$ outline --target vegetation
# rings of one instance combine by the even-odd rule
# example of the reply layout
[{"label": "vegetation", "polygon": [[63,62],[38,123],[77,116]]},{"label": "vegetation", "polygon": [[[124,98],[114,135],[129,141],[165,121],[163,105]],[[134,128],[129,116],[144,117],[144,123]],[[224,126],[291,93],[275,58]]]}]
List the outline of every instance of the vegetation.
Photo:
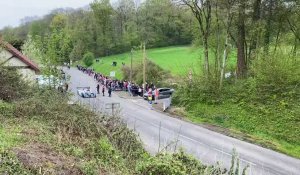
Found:
[{"label": "vegetation", "polygon": [[94,55],[92,54],[94,53],[89,52],[87,53],[83,56],[83,61],[85,65],[85,66],[90,67],[93,63],[95,59]]},{"label": "vegetation", "polygon": [[140,45],[143,40],[147,43],[147,48],[159,47],[173,45],[179,45],[190,44],[192,40],[192,33],[193,24],[192,17],[188,11],[177,6],[168,0],[159,1],[155,0],[147,1],[136,5],[134,0],[118,0],[115,4],[111,5],[108,0],[96,0],[90,4],[90,9],[81,9],[77,10],[63,9],[58,9],[45,16],[39,20],[30,21],[16,28],[4,28],[1,32],[4,39],[13,44],[22,45],[30,34],[35,42],[40,43],[39,47],[43,52],[52,55],[53,58],[58,58],[60,62],[81,60],[84,54],[89,51],[95,54],[96,57],[105,56],[126,52],[132,48]]},{"label": "vegetation", "polygon": [[190,83],[180,87],[175,94],[179,97],[174,97],[176,104],[185,106],[188,113],[188,118],[193,121],[199,123],[211,123],[246,134],[245,138],[249,140],[293,156],[299,157],[300,153],[299,146],[299,109],[299,102],[300,90],[299,85],[300,73],[299,60],[285,55],[286,60],[282,60],[283,55],[277,54],[264,59],[259,58],[252,62],[254,66],[251,70],[251,78],[240,80],[236,80],[233,78],[226,79],[224,86],[222,90],[215,86],[214,82],[208,81],[204,78],[195,78]]}]

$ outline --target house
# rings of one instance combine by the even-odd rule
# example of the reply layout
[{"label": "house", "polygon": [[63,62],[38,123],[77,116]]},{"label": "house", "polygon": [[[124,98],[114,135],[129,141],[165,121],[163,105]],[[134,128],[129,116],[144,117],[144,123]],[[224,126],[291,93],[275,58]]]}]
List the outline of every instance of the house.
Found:
[{"label": "house", "polygon": [[36,64],[10,44],[2,40],[0,36],[0,66],[12,67],[18,70],[20,74],[22,74],[25,79],[31,81],[35,81],[36,79],[36,75],[40,73],[40,70]]}]

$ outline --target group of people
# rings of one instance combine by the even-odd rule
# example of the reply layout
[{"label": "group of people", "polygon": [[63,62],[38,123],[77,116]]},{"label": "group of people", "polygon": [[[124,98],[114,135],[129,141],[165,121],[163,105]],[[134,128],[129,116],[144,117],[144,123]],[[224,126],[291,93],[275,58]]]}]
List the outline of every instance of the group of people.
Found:
[{"label": "group of people", "polygon": [[113,89],[112,85],[112,81],[110,81],[109,77],[103,75],[95,72],[94,69],[87,68],[79,65],[77,65],[77,69],[90,76],[93,76],[96,81],[98,82],[96,87],[97,91],[97,94],[100,94],[100,89],[103,96],[105,96],[105,92],[107,88],[108,96],[111,97]]},{"label": "group of people", "polygon": [[77,65],[78,70],[82,71],[84,73],[90,75],[88,76],[93,76],[94,80],[97,81],[97,87],[96,85],[97,93],[100,94],[101,92],[104,97],[107,88],[108,96],[111,97],[112,91],[126,91],[128,92],[130,96],[139,96],[143,97],[143,93],[148,93],[148,100],[152,103],[153,98],[152,100],[153,95],[152,94],[154,90],[155,97],[157,96],[158,98],[158,91],[154,84],[152,83],[148,84],[148,83],[141,85],[141,86],[133,82],[132,82],[125,80],[121,80],[113,79],[100,73],[95,72],[95,70],[90,68],[82,67],[84,66]]}]

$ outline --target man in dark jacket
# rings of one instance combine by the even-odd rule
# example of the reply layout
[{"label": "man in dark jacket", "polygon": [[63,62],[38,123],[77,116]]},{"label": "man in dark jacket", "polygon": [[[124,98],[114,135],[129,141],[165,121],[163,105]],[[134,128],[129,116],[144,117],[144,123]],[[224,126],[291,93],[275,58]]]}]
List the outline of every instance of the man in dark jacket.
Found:
[{"label": "man in dark jacket", "polygon": [[97,90],[97,94],[101,93],[100,92],[100,85],[98,83],[96,88]]},{"label": "man in dark jacket", "polygon": [[109,97],[111,97],[112,89],[111,85],[110,87],[109,85],[108,90]]}]

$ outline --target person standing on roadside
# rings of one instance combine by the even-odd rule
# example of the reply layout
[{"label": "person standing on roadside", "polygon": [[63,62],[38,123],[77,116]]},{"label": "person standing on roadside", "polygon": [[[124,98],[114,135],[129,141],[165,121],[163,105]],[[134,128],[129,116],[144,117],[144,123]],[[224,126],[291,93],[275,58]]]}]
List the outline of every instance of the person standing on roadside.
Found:
[{"label": "person standing on roadside", "polygon": [[67,82],[65,84],[65,92],[68,92],[69,86]]},{"label": "person standing on roadside", "polygon": [[98,82],[96,89],[97,89],[97,94],[100,94],[100,86]]},{"label": "person standing on roadside", "polygon": [[110,87],[109,85],[108,90],[109,97],[111,97],[112,89],[111,85]]},{"label": "person standing on roadside", "polygon": [[105,85],[103,83],[102,88],[102,93],[104,97],[105,95]]},{"label": "person standing on roadside", "polygon": [[148,93],[148,102],[150,106],[151,111],[152,109],[152,102],[153,98],[152,100],[153,93],[152,95],[152,90],[153,89],[149,88]]},{"label": "person standing on roadside", "polygon": [[127,85],[129,95],[132,96],[131,88],[132,86],[131,82],[128,82],[128,87]]},{"label": "person standing on roadside", "polygon": [[155,102],[153,103],[157,104],[157,102],[159,95],[159,91],[155,86]]}]

